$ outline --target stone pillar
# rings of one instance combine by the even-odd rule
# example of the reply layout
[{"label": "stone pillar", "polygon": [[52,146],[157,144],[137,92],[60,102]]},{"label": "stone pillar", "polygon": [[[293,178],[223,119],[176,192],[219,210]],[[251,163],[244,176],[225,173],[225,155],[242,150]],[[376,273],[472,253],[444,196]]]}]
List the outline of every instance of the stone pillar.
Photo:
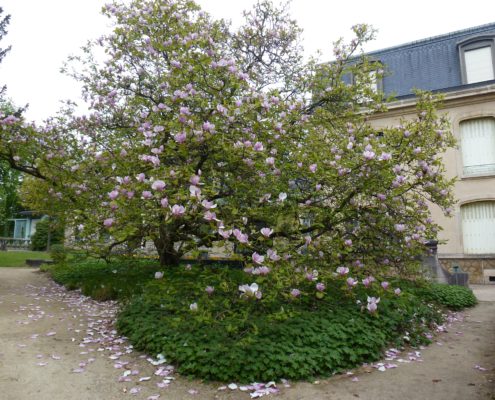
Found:
[{"label": "stone pillar", "polygon": [[426,255],[422,257],[422,262],[424,269],[425,273],[432,279],[430,280],[440,283],[449,283],[448,272],[444,271],[439,262],[437,253],[438,247],[438,240],[429,240],[426,244],[428,251]]}]

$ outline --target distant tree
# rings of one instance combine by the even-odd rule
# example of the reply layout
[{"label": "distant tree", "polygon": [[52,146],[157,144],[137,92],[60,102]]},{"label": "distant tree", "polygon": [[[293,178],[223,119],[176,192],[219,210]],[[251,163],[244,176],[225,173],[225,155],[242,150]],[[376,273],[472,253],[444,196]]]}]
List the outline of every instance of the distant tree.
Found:
[{"label": "distant tree", "polygon": [[8,224],[7,220],[13,216],[21,209],[20,201],[18,191],[21,181],[21,175],[19,171],[12,169],[8,163],[4,161],[0,161],[0,236],[8,236]]},{"label": "distant tree", "polygon": [[62,226],[55,221],[48,219],[44,219],[37,223],[35,232],[31,238],[31,249],[37,251],[49,250],[49,248],[51,245],[63,243],[64,235],[64,230]]},{"label": "distant tree", "polygon": [[[11,169],[9,163],[5,161],[0,161],[0,235],[8,235],[8,228],[7,219],[11,217],[19,209],[19,200],[17,190],[20,183],[20,174],[18,171]],[[0,7],[0,42],[7,33],[7,27],[10,22],[10,15],[3,16],[4,12],[3,8]],[[2,85],[0,88],[0,100],[2,103],[0,107],[3,114],[13,113],[13,109],[10,105],[4,104],[3,98],[6,89],[6,85]],[[11,46],[4,48],[0,47],[0,63],[10,50]]]},{"label": "distant tree", "polygon": [[[7,16],[2,17],[3,13],[3,8],[0,7],[0,39],[1,41],[6,34],[7,32],[7,27],[10,22],[10,15],[5,15]],[[3,48],[0,47],[0,62],[2,61],[6,54],[10,51],[11,47],[12,46],[7,46],[9,47]],[[3,85],[0,89],[0,98],[2,98],[4,94],[6,89],[6,85]]]}]

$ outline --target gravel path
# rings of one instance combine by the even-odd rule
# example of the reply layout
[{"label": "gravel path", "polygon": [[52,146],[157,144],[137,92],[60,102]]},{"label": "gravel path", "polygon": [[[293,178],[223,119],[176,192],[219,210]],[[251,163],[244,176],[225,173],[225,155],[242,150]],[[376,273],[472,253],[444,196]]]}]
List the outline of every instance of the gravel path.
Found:
[{"label": "gravel path", "polygon": [[[69,292],[59,287],[38,271],[26,268],[1,268],[0,273],[0,400],[65,400],[164,399],[204,399],[243,400],[275,389],[262,387],[218,390],[221,385],[207,384],[179,377],[166,363],[154,366],[150,361],[159,361],[133,351],[132,346],[116,334],[113,324],[117,305],[110,303],[97,303],[75,292]],[[397,353],[392,350],[382,364],[362,367],[347,374],[311,383],[278,384],[278,393],[263,397],[292,400],[315,399],[345,400],[349,399],[390,400],[394,399],[449,400],[495,400],[495,301],[486,301],[462,315],[453,316],[446,332],[439,335],[431,346],[418,352]]]}]

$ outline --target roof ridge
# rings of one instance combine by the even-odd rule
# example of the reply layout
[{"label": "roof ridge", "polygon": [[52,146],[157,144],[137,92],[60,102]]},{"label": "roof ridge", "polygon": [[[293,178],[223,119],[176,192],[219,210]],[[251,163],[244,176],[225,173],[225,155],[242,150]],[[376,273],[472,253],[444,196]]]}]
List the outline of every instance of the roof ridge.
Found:
[{"label": "roof ridge", "polygon": [[495,22],[485,24],[481,25],[460,30],[453,31],[448,33],[434,36],[410,42],[407,42],[402,44],[384,48],[383,49],[375,50],[369,52],[365,52],[366,55],[370,55],[388,52],[409,47],[414,47],[426,44],[426,43],[431,42],[446,40],[461,34],[465,34],[482,32],[491,28],[495,30]]}]

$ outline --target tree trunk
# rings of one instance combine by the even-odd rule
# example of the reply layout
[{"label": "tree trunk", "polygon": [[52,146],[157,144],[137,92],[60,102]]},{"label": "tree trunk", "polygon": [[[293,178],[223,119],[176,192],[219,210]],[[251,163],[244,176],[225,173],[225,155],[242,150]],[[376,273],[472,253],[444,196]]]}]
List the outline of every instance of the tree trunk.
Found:
[{"label": "tree trunk", "polygon": [[181,257],[181,255],[174,249],[173,242],[165,239],[160,238],[154,240],[154,243],[159,256],[160,265],[163,267],[169,267],[178,265]]}]

